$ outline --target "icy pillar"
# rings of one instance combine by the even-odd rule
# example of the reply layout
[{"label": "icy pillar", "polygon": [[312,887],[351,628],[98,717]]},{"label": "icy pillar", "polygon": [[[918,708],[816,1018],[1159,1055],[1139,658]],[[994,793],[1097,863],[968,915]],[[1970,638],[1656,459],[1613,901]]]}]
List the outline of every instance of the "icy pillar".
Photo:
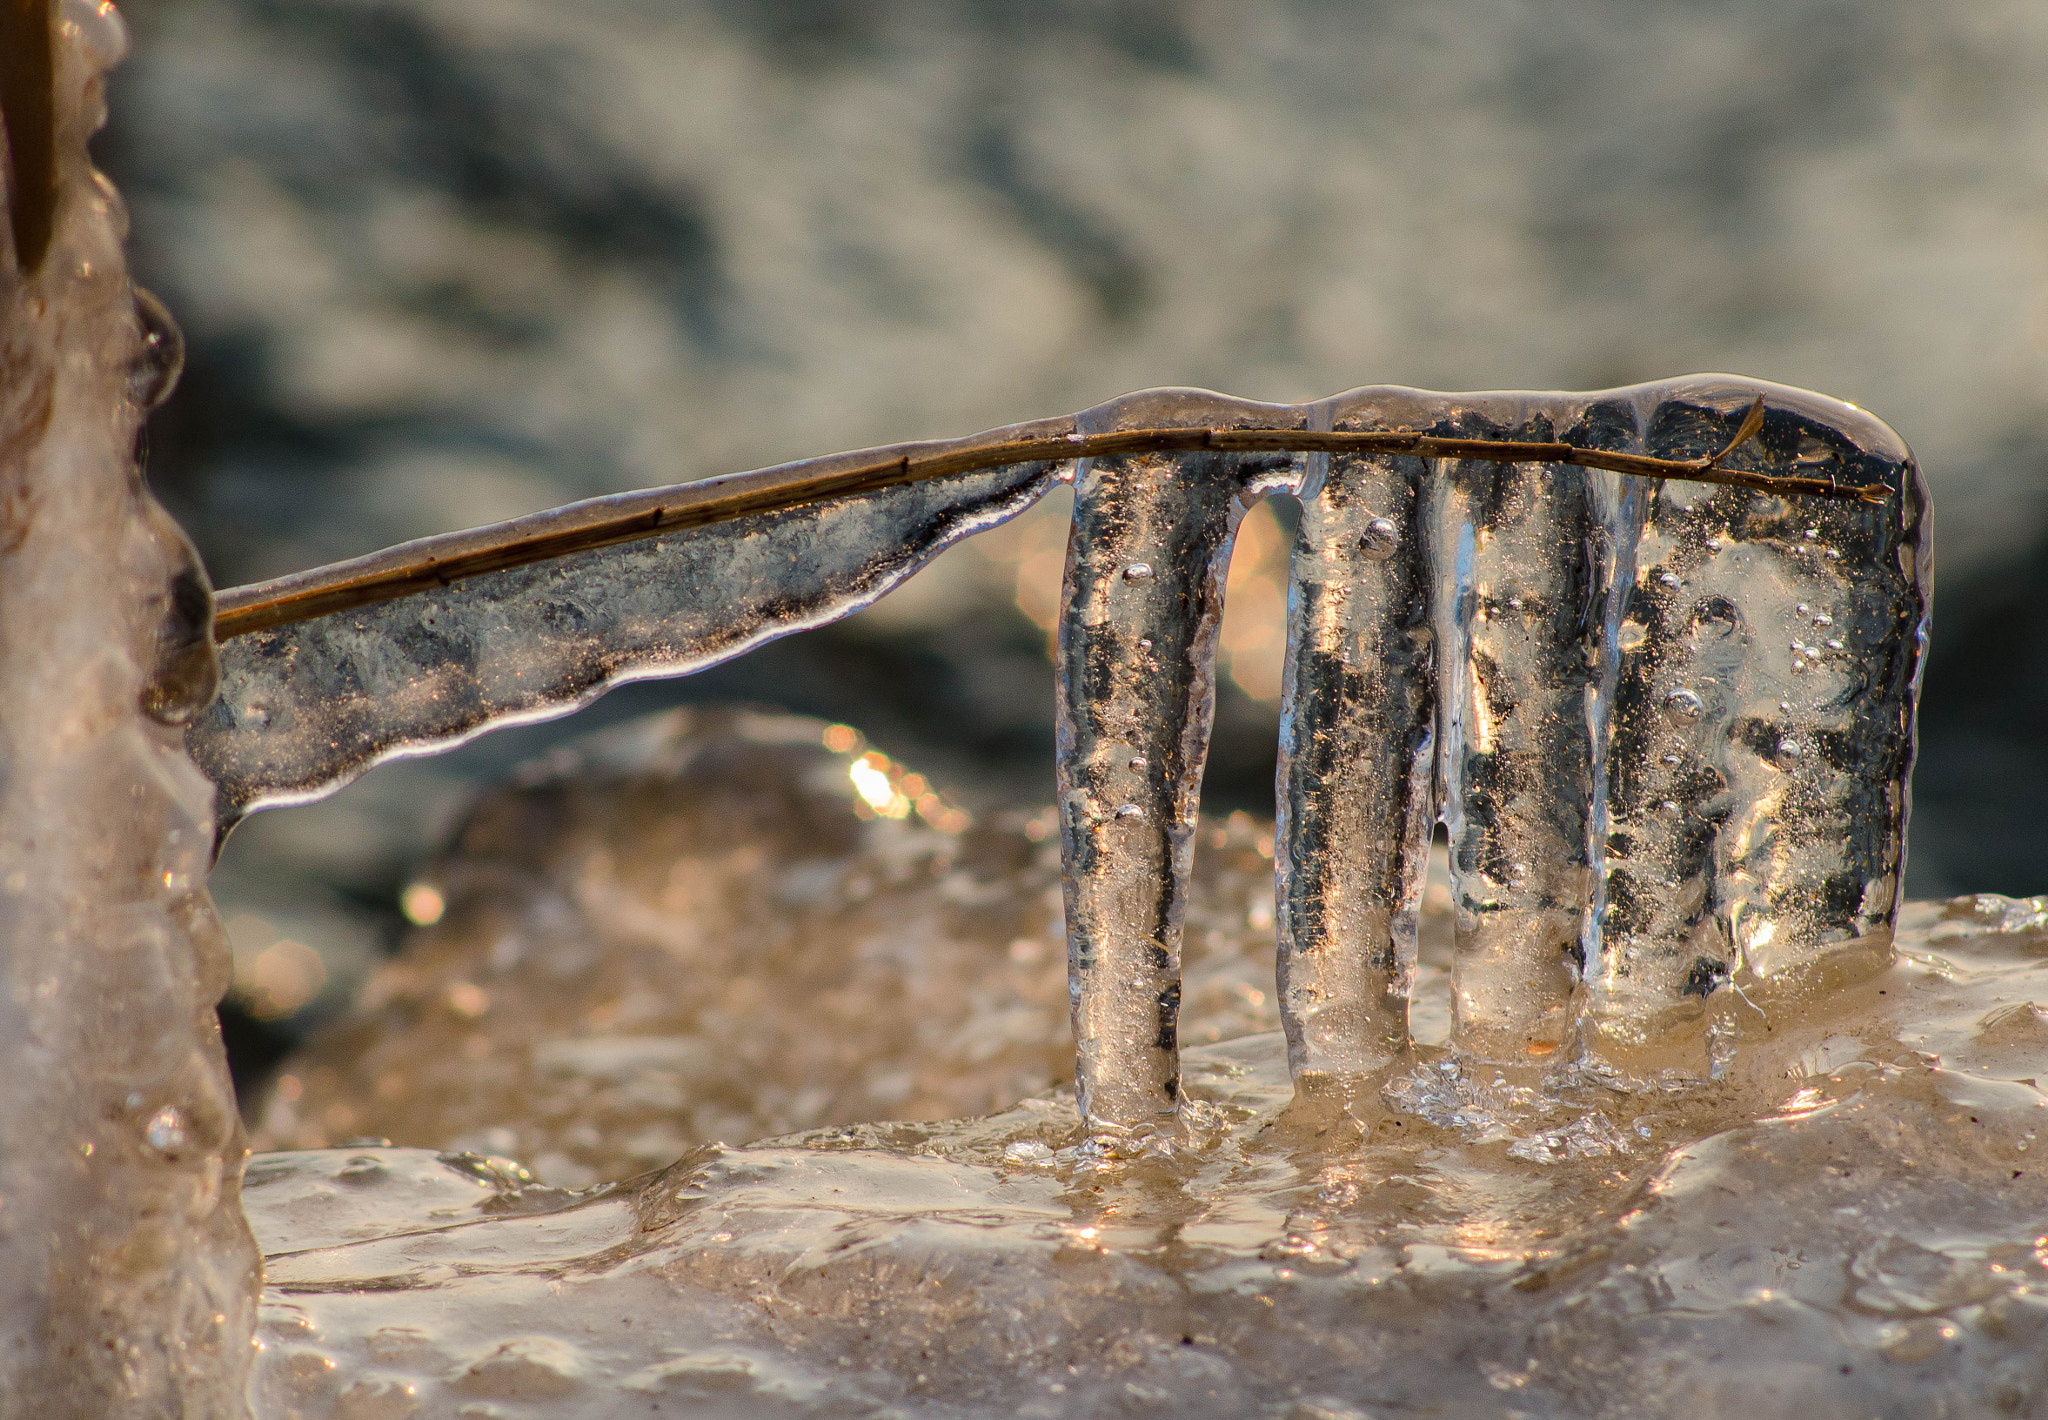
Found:
[{"label": "icy pillar", "polygon": [[259,1261],[238,1203],[244,1144],[213,1010],[227,982],[228,955],[203,886],[211,849],[211,788],[185,756],[178,726],[213,694],[210,592],[190,546],[142,485],[134,456],[141,419],[175,376],[177,333],[126,279],[121,202],[89,164],[86,141],[103,119],[103,74],[126,46],[111,5],[7,3],[0,10],[0,105],[8,146],[7,220],[0,227],[0,807],[0,1301],[0,1409],[35,1416],[239,1415]]},{"label": "icy pillar", "polygon": [[[1283,694],[1278,792],[1278,985],[1293,1074],[1351,1076],[1380,1068],[1406,1047],[1408,1002],[1428,841],[1436,816],[1433,788],[1434,673],[1425,555],[1416,520],[1431,465],[1412,456],[1332,456],[1319,496],[1305,499],[1292,562],[1288,667]],[[1373,427],[1340,417],[1339,428]]]},{"label": "icy pillar", "polygon": [[[1293,458],[1189,453],[1106,458],[1083,464],[1078,472],[1058,652],[1058,777],[1078,1098],[1085,1116],[1099,1124],[1138,1127],[1173,1115],[1177,1107],[1181,934],[1202,774],[1213,713],[1215,648],[1231,541],[1249,499],[1294,480]],[[1085,433],[1148,425],[1214,428],[1273,420],[1274,409],[1193,392],[1158,391],[1095,409],[1082,417]]]}]

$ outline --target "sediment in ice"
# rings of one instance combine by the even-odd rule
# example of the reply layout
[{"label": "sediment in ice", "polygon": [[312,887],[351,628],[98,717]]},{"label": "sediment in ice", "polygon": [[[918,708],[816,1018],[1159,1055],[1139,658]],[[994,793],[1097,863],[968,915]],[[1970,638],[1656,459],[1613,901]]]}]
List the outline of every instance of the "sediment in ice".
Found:
[{"label": "sediment in ice", "polygon": [[177,331],[153,300],[130,287],[122,252],[126,218],[119,198],[89,164],[86,142],[103,118],[103,76],[126,44],[112,5],[11,6],[1,37],[10,179],[0,282],[0,802],[0,1294],[0,1405],[19,1415],[239,1414],[258,1275],[256,1250],[237,1202],[245,1147],[213,1011],[228,981],[228,951],[203,885],[212,852],[211,787],[184,754],[182,727],[214,693],[210,590],[189,544],[141,483],[136,457],[141,419],[177,377]]}]

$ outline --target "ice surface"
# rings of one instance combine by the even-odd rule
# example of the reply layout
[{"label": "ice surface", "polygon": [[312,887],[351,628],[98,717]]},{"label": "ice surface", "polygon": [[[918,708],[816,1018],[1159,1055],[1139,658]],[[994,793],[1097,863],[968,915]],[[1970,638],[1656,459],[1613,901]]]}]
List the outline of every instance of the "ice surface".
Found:
[{"label": "ice surface", "polygon": [[[124,208],[87,159],[87,140],[103,118],[103,74],[125,48],[121,21],[111,5],[11,6],[0,40],[11,171],[6,248],[0,259],[0,485],[0,1058],[0,1394],[9,1413],[44,1416],[232,1415],[240,1412],[258,1274],[256,1248],[238,1205],[244,1141],[213,1011],[227,984],[228,951],[203,885],[212,847],[211,788],[183,752],[182,727],[214,690],[210,590],[189,544],[141,483],[135,457],[142,417],[177,377],[177,333],[157,305],[130,287],[123,258]],[[46,46],[53,65],[44,75],[33,60]]]},{"label": "ice surface", "polygon": [[1091,1135],[1065,1096],[1041,1098],[982,1121],[831,1128],[743,1147],[702,1146],[658,1174],[584,1195],[562,1195],[500,1160],[375,1146],[261,1156],[251,1168],[247,1206],[270,1259],[254,1395],[264,1416],[962,1415],[1481,1416],[2029,1415],[2048,1403],[2048,1255],[2042,1247],[2044,1097],[2031,1081],[2047,1044],[2048,941],[2041,902],[1968,899],[1908,909],[1893,964],[1819,995],[1783,978],[1708,998],[1707,1009],[1743,1046],[1712,1084],[1634,1086],[1594,1071],[1536,1093],[1465,1056],[1424,1048],[1348,1097],[1294,1089],[1276,1032],[1187,1052],[1182,1127],[1136,1150]]}]

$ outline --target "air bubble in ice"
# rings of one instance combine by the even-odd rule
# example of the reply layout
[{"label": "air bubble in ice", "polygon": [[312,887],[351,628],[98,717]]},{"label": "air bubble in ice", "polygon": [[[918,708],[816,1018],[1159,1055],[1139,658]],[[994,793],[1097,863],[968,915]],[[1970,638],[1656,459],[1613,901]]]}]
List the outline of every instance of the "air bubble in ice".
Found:
[{"label": "air bubble in ice", "polygon": [[1803,758],[1804,749],[1796,740],[1785,739],[1778,744],[1774,757],[1779,766],[1790,768],[1795,765]]},{"label": "air bubble in ice", "polygon": [[1129,769],[1135,772],[1141,772],[1147,768],[1148,761],[1142,756],[1134,756],[1128,762]]},{"label": "air bubble in ice", "polygon": [[1675,573],[1667,571],[1659,575],[1658,582],[1664,587],[1674,589],[1681,585],[1681,580]]},{"label": "air bubble in ice", "polygon": [[183,1116],[179,1110],[172,1106],[165,1106],[157,1111],[150,1119],[145,1127],[145,1137],[150,1146],[162,1152],[169,1153],[182,1147],[186,1139]]},{"label": "air bubble in ice", "polygon": [[185,360],[185,350],[182,332],[161,301],[145,288],[135,287],[134,292],[135,313],[143,335],[141,351],[130,365],[128,380],[130,394],[138,408],[149,410],[161,405],[171,394],[179,381]]},{"label": "air bubble in ice", "polygon": [[214,599],[203,569],[181,535],[172,528],[165,539],[174,543],[172,550],[182,561],[169,585],[157,631],[155,662],[140,698],[141,709],[152,719],[167,726],[184,726],[213,700],[219,681],[219,666],[212,634]]},{"label": "air bubble in ice", "polygon": [[1700,696],[1690,689],[1681,687],[1668,692],[1664,701],[1664,711],[1667,719],[1676,724],[1688,725],[1698,722],[1705,713],[1705,705]]},{"label": "air bubble in ice", "polygon": [[1137,562],[1129,565],[1123,570],[1124,579],[1131,582],[1144,582],[1150,580],[1153,575],[1153,569],[1149,563]]},{"label": "air bubble in ice", "polygon": [[1399,529],[1392,520],[1384,517],[1377,517],[1368,522],[1360,539],[1360,547],[1365,556],[1372,561],[1386,561],[1394,555],[1399,542]]},{"label": "air bubble in ice", "polygon": [[62,0],[61,23],[67,31],[75,30],[84,43],[90,61],[94,68],[103,71],[119,64],[128,54],[129,40],[125,22],[111,0]]},{"label": "air bubble in ice", "polygon": [[1142,807],[1134,803],[1126,803],[1115,809],[1114,818],[1118,820],[1127,821],[1138,820],[1144,818],[1144,811]]},{"label": "air bubble in ice", "polygon": [[1825,612],[1812,614],[1813,624],[1818,627],[1830,627],[1833,623],[1831,615]]}]

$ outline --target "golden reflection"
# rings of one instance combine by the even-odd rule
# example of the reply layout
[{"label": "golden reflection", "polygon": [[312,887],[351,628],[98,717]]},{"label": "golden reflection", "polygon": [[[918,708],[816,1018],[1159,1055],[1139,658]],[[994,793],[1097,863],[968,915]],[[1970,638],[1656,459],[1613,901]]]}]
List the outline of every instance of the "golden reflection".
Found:
[{"label": "golden reflection", "polygon": [[1292,538],[1268,499],[1255,505],[1239,526],[1226,585],[1225,615],[1219,638],[1220,666],[1245,694],[1258,701],[1277,703],[1281,694],[1286,634],[1287,583]]},{"label": "golden reflection", "polygon": [[[1254,506],[1239,526],[1226,585],[1226,612],[1219,636],[1218,670],[1250,697],[1261,702],[1278,703],[1285,657],[1287,588],[1292,536],[1269,499]],[[1070,496],[1053,495],[1023,515],[947,555],[956,559],[969,552],[981,560],[977,567],[956,572],[997,587],[1044,635],[1049,656],[1055,648],[1070,519]]]}]

